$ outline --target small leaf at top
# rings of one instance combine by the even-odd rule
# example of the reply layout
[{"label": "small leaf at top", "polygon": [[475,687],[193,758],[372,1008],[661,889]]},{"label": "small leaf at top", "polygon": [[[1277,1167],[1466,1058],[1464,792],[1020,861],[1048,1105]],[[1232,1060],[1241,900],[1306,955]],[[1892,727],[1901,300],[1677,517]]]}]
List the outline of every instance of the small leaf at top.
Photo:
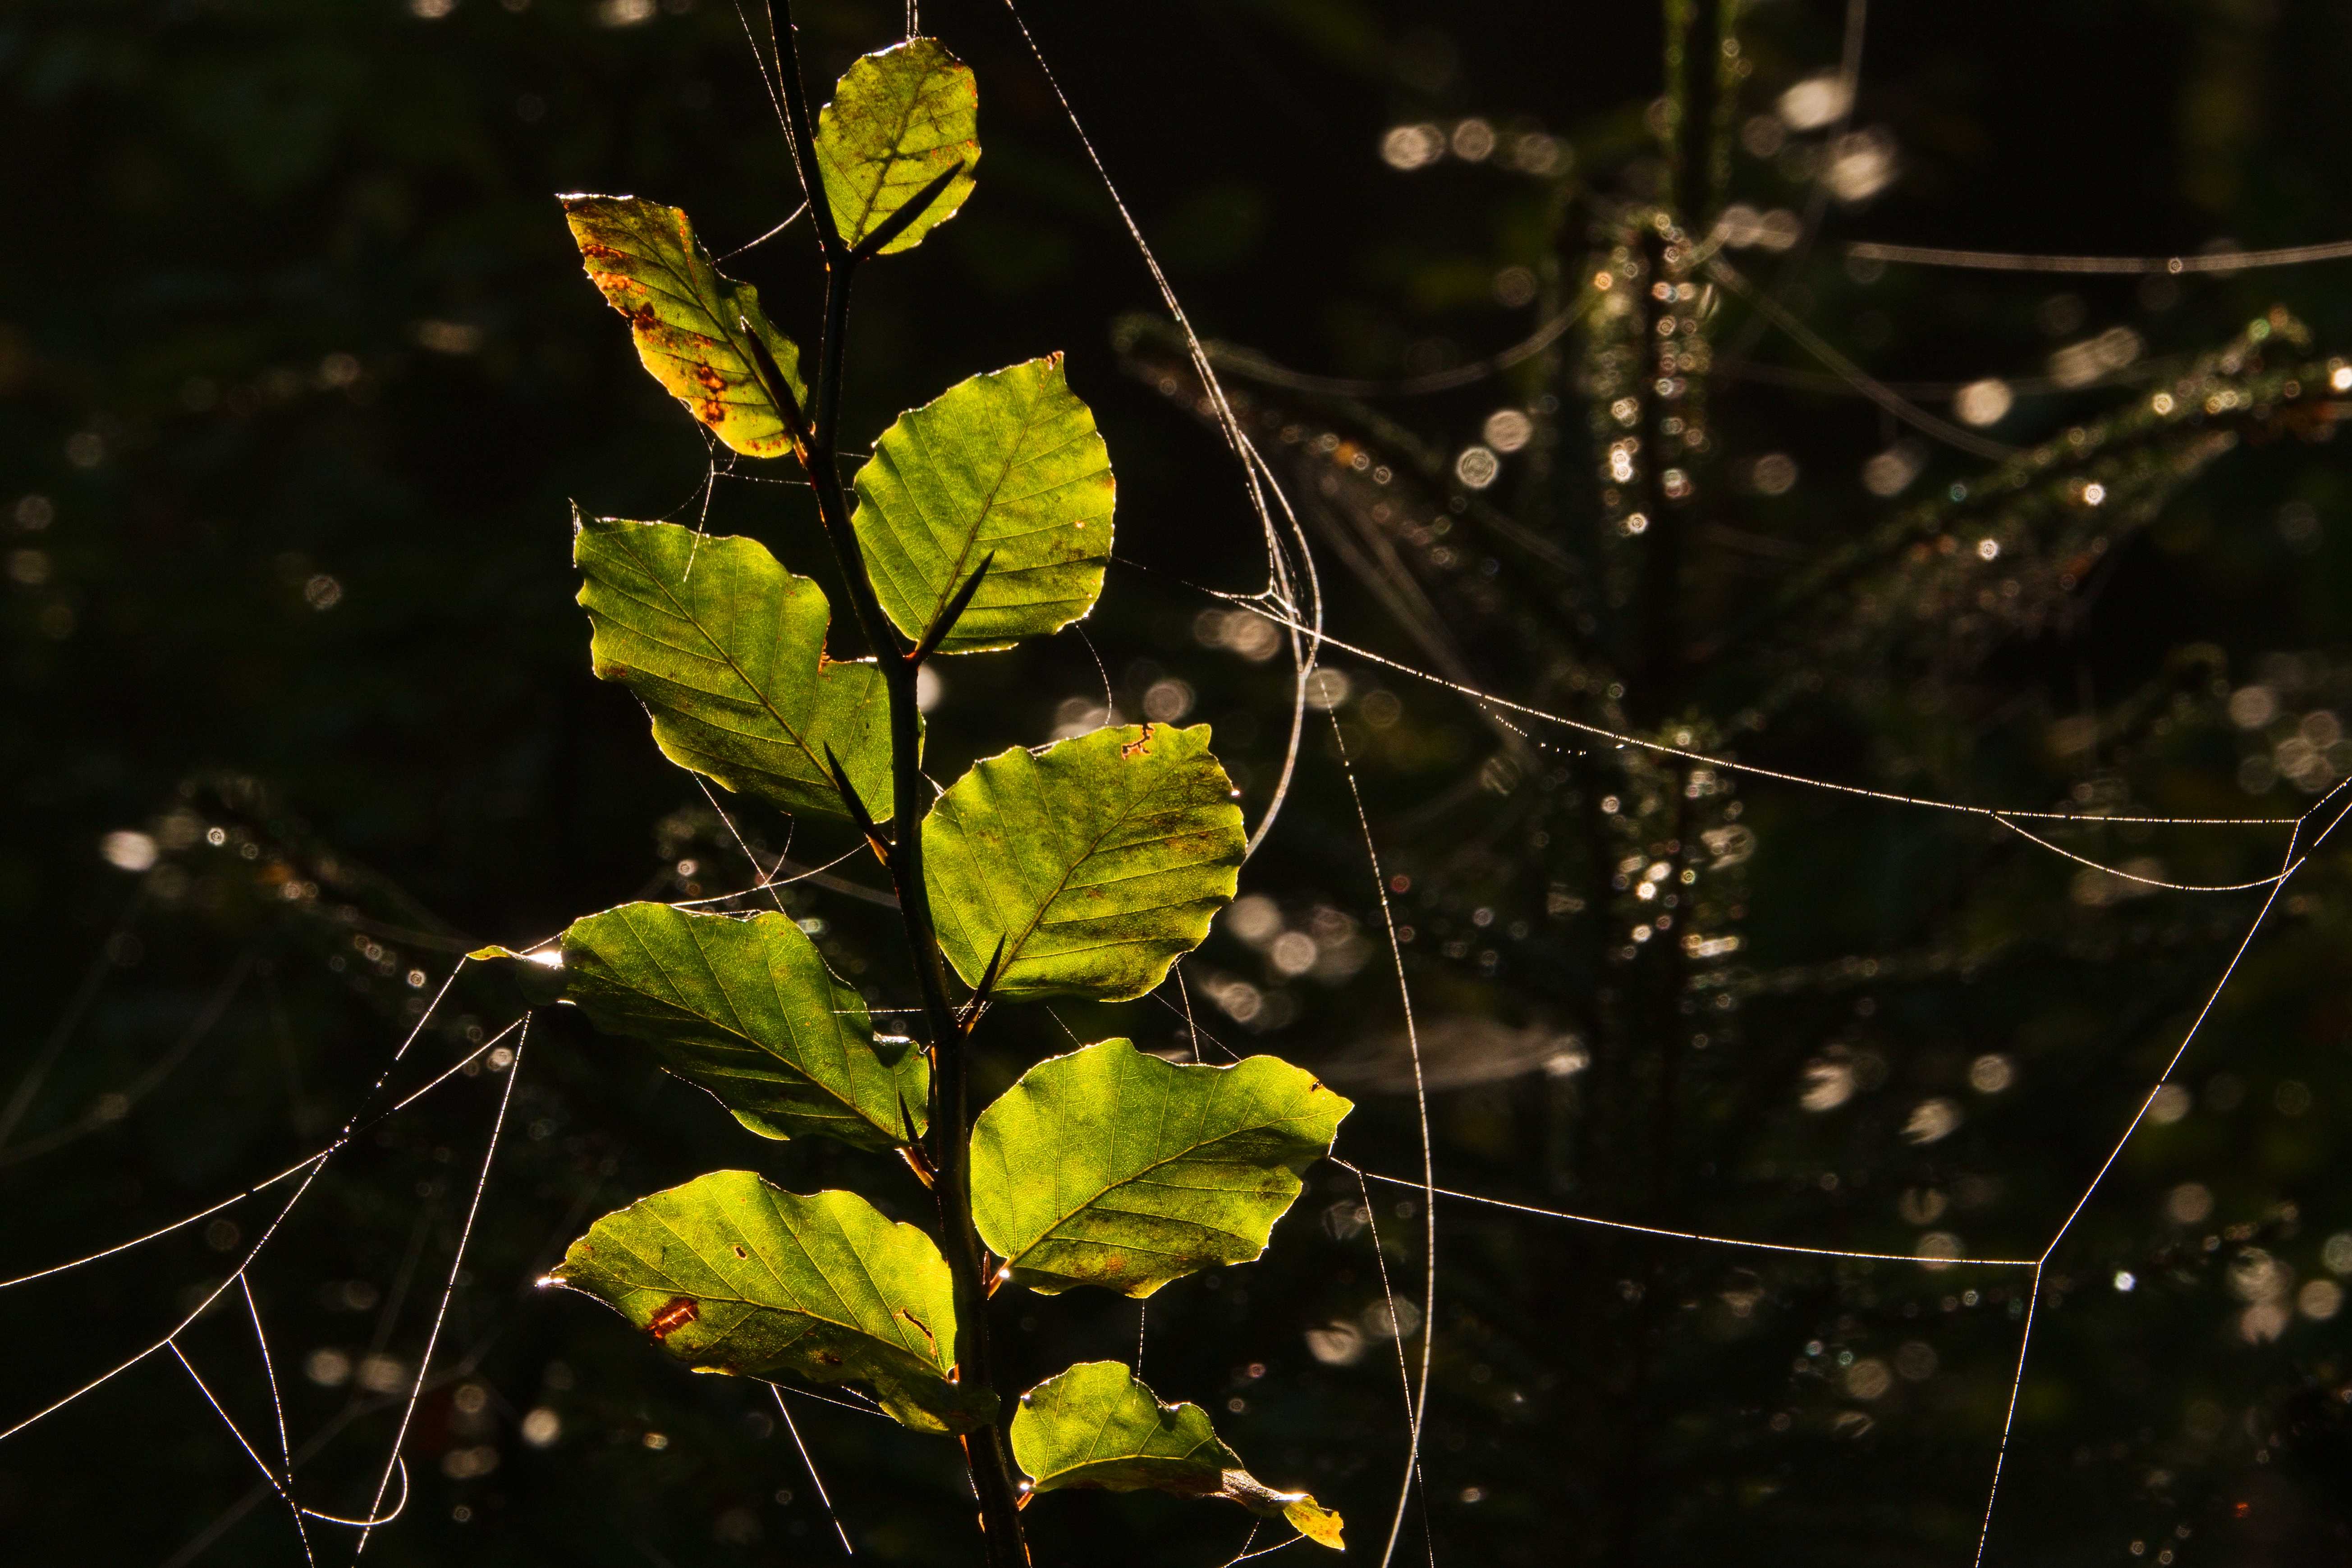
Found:
[{"label": "small leaf at top", "polygon": [[915,37],[858,59],[840,79],[834,102],[822,109],[814,148],[829,204],[843,241],[855,247],[940,175],[961,164],[964,171],[881,249],[884,255],[911,249],[933,227],[954,215],[973,189],[971,170],[981,155],[976,135],[977,91],[974,74],[934,38]]},{"label": "small leaf at top", "polygon": [[1114,485],[1107,451],[1089,409],[1068,387],[1060,353],[966,379],[927,405],[904,414],[883,435],[855,480],[859,500],[853,521],[881,605],[902,633],[918,642],[934,628],[952,597],[985,558],[990,568],[971,602],[938,647],[942,653],[973,652],[1009,647],[1020,637],[1053,632],[1089,613],[1099,595],[1111,544]]},{"label": "small leaf at top", "polygon": [[647,1197],[597,1220],[547,1279],[602,1299],[692,1370],[768,1378],[786,1372],[815,1383],[862,1384],[895,1419],[916,1430],[961,1433],[989,1421],[996,1405],[992,1392],[951,1382],[955,1323],[950,1271],[929,1237],[912,1225],[891,1223],[860,1195],[837,1190],[804,1196],[782,1191],[749,1172],[721,1170]]},{"label": "small leaf at top", "polygon": [[[590,278],[614,309],[629,319],[642,362],[657,381],[732,449],[757,458],[779,457],[793,451],[792,419],[778,397],[789,397],[791,408],[805,408],[807,397],[796,345],[769,324],[753,287],[718,273],[681,210],[633,197],[577,195],[560,197]],[[754,336],[786,386],[769,388],[753,343]]]},{"label": "small leaf at top", "polygon": [[1208,751],[1210,727],[1146,726],[1100,729],[1034,753],[1016,748],[978,763],[941,795],[926,820],[928,894],[941,946],[965,984],[977,984],[1001,939],[1005,948],[994,994],[1002,1001],[1066,994],[1117,1001],[1143,995],[1161,982],[1173,960],[1204,941],[1212,916],[1234,897],[1245,842],[1230,780]]},{"label": "small leaf at top", "polygon": [[971,1140],[972,1212],[978,1232],[1016,1283],[1050,1295],[1078,1285],[1097,1285],[1140,1299],[1176,1279],[1208,1267],[1253,1261],[1265,1251],[1274,1225],[1297,1199],[1305,1166],[1326,1154],[1352,1103],[1289,1062],[1261,1055],[1227,1068],[1178,1065],[1142,1054],[1126,1039],[1112,1039],[1037,1064],[976,1119]]},{"label": "small leaf at top", "polygon": [[667,1069],[709,1091],[751,1130],[768,1137],[822,1136],[875,1151],[898,1147],[926,1126],[929,1089],[928,1059],[908,1041],[877,1042],[863,997],[832,974],[809,937],[785,914],[770,912],[742,917],[684,911],[661,903],[637,902],[579,920],[562,936],[562,975],[567,994],[600,1029],[642,1038],[653,1046]]},{"label": "small leaf at top", "polygon": [[1154,1489],[1183,1496],[1222,1497],[1264,1516],[1286,1518],[1300,1533],[1335,1551],[1343,1549],[1340,1517],[1305,1493],[1276,1492],[1250,1475],[1236,1454],[1219,1439],[1205,1411],[1192,1403],[1166,1405],[1119,1362],[1076,1363],[1023,1395],[1009,1431],[1012,1451],[1037,1493],[1078,1487],[1121,1490]]},{"label": "small leaf at top", "polygon": [[584,577],[579,598],[593,622],[592,658],[598,677],[625,684],[650,710],[656,743],[677,763],[788,811],[847,816],[825,760],[829,745],[865,800],[888,807],[890,749],[887,690],[883,676],[868,663],[832,661],[824,651],[831,611],[816,583],[788,573],[754,540],[703,536],[683,526],[582,517],[576,519],[575,560]]}]

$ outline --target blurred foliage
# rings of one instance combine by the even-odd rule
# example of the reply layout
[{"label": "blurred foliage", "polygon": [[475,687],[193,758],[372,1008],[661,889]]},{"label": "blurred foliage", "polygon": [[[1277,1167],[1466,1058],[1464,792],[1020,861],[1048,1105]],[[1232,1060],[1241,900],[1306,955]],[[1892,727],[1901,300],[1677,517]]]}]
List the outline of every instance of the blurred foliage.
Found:
[{"label": "blurred foliage", "polygon": [[[2003,463],[1958,452],[1852,394],[1850,384],[1642,217],[1667,184],[1658,9],[1200,0],[1150,12],[1024,12],[1202,331],[1222,341],[1237,411],[1299,500],[1332,595],[1332,628],[1395,659],[1582,721],[1923,797],[2158,816],[2303,812],[2352,762],[2352,526],[2323,377],[2352,346],[2343,264],[2206,276],[2069,279],[1875,264],[1848,239],[2130,255],[2352,235],[2333,120],[2352,41],[2339,7],[2185,0],[1873,8],[1844,124],[1781,96],[1836,68],[1845,7],[1801,0],[1745,6],[1717,260]],[[630,191],[695,213],[714,252],[747,244],[791,211],[795,183],[732,7],[707,0],[26,0],[0,17],[0,124],[17,210],[0,261],[0,846],[18,1023],[0,1049],[1,1275],[47,1266],[187,1215],[317,1148],[488,1041],[520,1010],[492,984],[462,985],[380,1095],[370,1089],[447,969],[481,941],[522,944],[628,897],[705,898],[744,886],[745,858],[834,858],[847,830],[730,806],[739,842],[645,743],[643,715],[591,678],[568,556],[569,503],[772,541],[811,525],[794,492],[709,483],[698,435],[634,363],[574,260],[552,193]],[[1169,1005],[1060,1009],[1077,1037],[1262,1042],[1318,1067],[1362,1102],[1341,1152],[1409,1176],[1419,1162],[1411,1071],[1348,781],[1344,741],[1408,944],[1441,1181],[1549,1207],[1735,1237],[1909,1254],[2037,1253],[2201,1005],[2263,894],[2145,890],[1980,821],[1652,762],[1338,658],[1281,826]],[[1629,1237],[1448,1203],[1440,1229],[1424,1519],[1402,1538],[1481,1561],[1950,1563],[1969,1552],[2017,1348],[2020,1273],[1778,1257]],[[2332,840],[2280,900],[2179,1079],[2052,1259],[1988,1561],[2302,1563],[2340,1559],[2351,1519],[2343,854]],[[851,429],[973,372],[1060,347],[1123,480],[1108,609],[999,661],[959,661],[930,736],[941,777],[1011,731],[1206,719],[1254,821],[1281,764],[1290,691],[1277,638],[1192,586],[1260,586],[1260,542],[1237,475],[1166,339],[1113,322],[1155,300],[1118,216],[1006,15],[987,6],[926,22],[977,68],[989,182],[940,242],[861,290]],[[541,1017],[408,1447],[414,1495],[369,1552],[389,1563],[799,1562],[838,1547],[777,1409],[728,1380],[694,1379],[533,1284],[587,1216],[708,1168],[721,1143],[798,1191],[837,1157],[820,1145],[746,1150],[723,1112],[570,1018]],[[1418,1353],[1418,1199],[1310,1171],[1308,1194],[1261,1265],[1170,1288],[1145,1314],[1143,1371],[1201,1405],[1268,1485],[1309,1487],[1376,1550],[1403,1468],[1394,1334]],[[365,1125],[252,1271],[310,1502],[357,1513],[373,1490],[450,1262],[499,1090],[495,1068]],[[0,1446],[0,1533],[26,1561],[299,1561],[286,1511],[167,1355]],[[266,1232],[294,1182],[89,1269],[2,1291],[1,1423],[152,1342]],[[1691,502],[1671,512],[1604,492],[1652,349],[1600,308],[1499,373],[1411,398],[1277,368],[1386,383],[1468,370],[1561,314],[1601,267],[1685,268],[1668,312],[1706,346]],[[791,1407],[861,1557],[949,1562],[969,1537],[954,1458],[821,1405]],[[1076,1560],[1114,1518],[1143,1562],[1213,1563],[1241,1545],[1171,1499],[1084,1494],[1034,1518],[1041,1562]],[[2068,848],[2142,876],[2230,883],[2270,874],[2284,835],[2258,827],[2062,829]],[[790,910],[879,1010],[912,1004],[855,862],[793,885]],[[1012,1377],[1128,1357],[1132,1306],[1055,1298],[1022,1309]],[[250,1323],[235,1291],[184,1337],[210,1385],[267,1454],[277,1440]],[[814,80],[889,39],[896,8],[809,5]],[[817,304],[769,247],[724,264],[804,336]],[[1655,930],[1653,900],[1688,888],[1705,958]],[[986,1091],[1068,1039],[1004,1031]],[[1987,377],[2013,406],[1982,426],[1960,393]],[[1713,231],[1712,197],[1679,182],[1693,242]]]}]

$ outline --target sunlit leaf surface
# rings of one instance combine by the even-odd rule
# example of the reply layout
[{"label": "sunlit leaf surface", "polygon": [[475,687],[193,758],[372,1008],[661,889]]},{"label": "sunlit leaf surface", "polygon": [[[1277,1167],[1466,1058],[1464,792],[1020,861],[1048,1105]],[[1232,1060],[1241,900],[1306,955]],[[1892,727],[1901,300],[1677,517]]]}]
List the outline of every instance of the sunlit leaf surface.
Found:
[{"label": "sunlit leaf surface", "polygon": [[969,378],[925,406],[905,413],[879,439],[873,457],[856,475],[856,530],[884,609],[909,639],[921,639],[966,578],[988,558],[988,574],[940,649],[958,653],[1008,647],[1021,637],[1055,631],[1088,613],[1099,594],[1111,545],[1114,487],[1107,449],[1087,405],[1070,392],[1059,353]]},{"label": "sunlit leaf surface", "polygon": [[1254,1057],[1229,1068],[1179,1065],[1145,1055],[1126,1039],[1112,1039],[1037,1064],[976,1120],[971,1145],[973,1216],[981,1235],[1017,1282],[1048,1295],[1087,1284],[1147,1297],[1168,1282],[1204,1268],[1252,1261],[1263,1253],[1275,1223],[1298,1196],[1304,1167],[1328,1152],[1339,1123],[1354,1106],[1304,1070],[1273,1057]]},{"label": "sunlit leaf surface", "polygon": [[973,73],[934,39],[918,37],[862,58],[839,79],[835,100],[821,110],[815,150],[830,205],[843,239],[853,247],[871,234],[929,184],[961,163],[966,170],[882,249],[883,255],[910,249],[933,227],[954,215],[972,190],[971,167],[981,156],[976,136],[977,90]]},{"label": "sunlit leaf surface", "polygon": [[784,1192],[750,1172],[720,1170],[599,1218],[549,1279],[604,1300],[674,1357],[698,1371],[764,1377],[790,1373],[814,1383],[848,1383],[867,1389],[887,1413],[912,1428],[938,1432],[967,1430],[989,1417],[994,1395],[950,1383],[955,1321],[949,1268],[928,1236],[911,1225],[891,1223],[860,1195],[837,1190],[804,1196]]},{"label": "sunlit leaf surface", "polygon": [[777,457],[793,450],[784,413],[763,384],[751,340],[756,333],[799,406],[807,406],[797,347],[767,321],[753,287],[718,273],[681,210],[637,198],[579,195],[561,198],[589,277],[614,309],[629,319],[641,360],[655,378],[730,447],[752,457]]},{"label": "sunlit leaf surface", "polygon": [[1204,940],[1212,916],[1233,897],[1245,841],[1230,780],[1208,750],[1209,726],[1105,728],[1033,753],[1017,748],[978,763],[935,804],[925,828],[929,894],[942,948],[966,984],[977,984],[1002,938],[1004,958],[995,994],[1004,999],[1072,994],[1112,1001],[1142,995],[1160,983],[1172,961]]},{"label": "sunlit leaf surface", "polygon": [[656,742],[675,763],[786,810],[846,816],[826,766],[825,747],[831,747],[871,810],[885,817],[890,809],[888,724],[884,679],[869,664],[832,661],[824,655],[830,607],[815,582],[787,573],[760,543],[740,537],[706,538],[678,525],[580,517],[574,555],[584,579],[579,596],[593,623],[592,658],[598,677],[625,683],[650,710]]}]

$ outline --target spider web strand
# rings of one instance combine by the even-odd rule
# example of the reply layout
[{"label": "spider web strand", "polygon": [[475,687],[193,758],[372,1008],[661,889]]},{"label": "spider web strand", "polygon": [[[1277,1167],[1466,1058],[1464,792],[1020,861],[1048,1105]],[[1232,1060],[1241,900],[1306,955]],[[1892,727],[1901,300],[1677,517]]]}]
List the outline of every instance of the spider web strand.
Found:
[{"label": "spider web strand", "polygon": [[[530,1016],[526,1014],[504,1086],[472,1197],[464,1221],[440,1301],[419,1363],[417,1377],[404,1411],[387,1463],[369,1510],[371,1516],[380,1510],[426,1379],[479,1210],[527,1047]],[[364,1552],[375,1525],[363,1526],[353,1559]]]}]

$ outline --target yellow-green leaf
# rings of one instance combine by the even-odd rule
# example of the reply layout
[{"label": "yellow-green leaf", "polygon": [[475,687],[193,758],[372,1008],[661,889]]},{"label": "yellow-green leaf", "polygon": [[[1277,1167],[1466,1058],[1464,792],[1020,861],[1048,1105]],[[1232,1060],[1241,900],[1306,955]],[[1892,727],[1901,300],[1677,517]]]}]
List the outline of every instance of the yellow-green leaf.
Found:
[{"label": "yellow-green leaf", "polygon": [[760,543],[741,537],[706,537],[677,525],[579,517],[574,557],[584,576],[579,598],[593,621],[592,658],[598,677],[625,683],[649,710],[656,741],[675,763],[788,811],[846,816],[825,762],[829,745],[869,808],[887,817],[890,805],[887,698],[883,676],[868,663],[833,661],[824,652],[830,614],[824,593],[814,581],[787,573]]},{"label": "yellow-green leaf", "polygon": [[933,1433],[968,1431],[992,1417],[994,1394],[950,1381],[956,1324],[950,1269],[929,1237],[912,1225],[892,1223],[856,1194],[835,1190],[804,1196],[783,1191],[750,1172],[722,1170],[647,1197],[597,1220],[548,1279],[597,1296],[692,1370],[766,1378],[788,1373],[815,1383],[861,1384],[902,1425]]},{"label": "yellow-green leaf", "polygon": [[1303,1492],[1282,1492],[1267,1487],[1249,1473],[1234,1452],[1219,1439],[1206,1413],[1194,1404],[1165,1405],[1125,1366],[1113,1361],[1076,1363],[1023,1395],[1011,1425],[1010,1447],[1036,1494],[1078,1487],[1119,1490],[1154,1489],[1183,1496],[1224,1498],[1264,1516],[1286,1518],[1302,1534],[1332,1550],[1343,1550],[1340,1517]]},{"label": "yellow-green leaf", "polygon": [[1016,1282],[1046,1294],[1094,1284],[1139,1298],[1204,1267],[1251,1262],[1263,1254],[1274,1226],[1301,1191],[1300,1172],[1327,1152],[1352,1103],[1294,1065],[1263,1055],[1229,1067],[1178,1065],[1142,1054],[1127,1039],[1111,1039],[1039,1063],[977,1118],[971,1140],[971,1208],[980,1235]]},{"label": "yellow-green leaf", "polygon": [[[776,403],[779,393],[805,408],[807,397],[796,345],[769,324],[753,287],[718,273],[681,210],[633,197],[575,195],[560,197],[590,279],[617,311],[628,318],[642,362],[654,377],[729,447],[748,456],[782,456],[793,448],[784,411]],[[767,387],[752,343],[754,335],[786,384],[782,389]]]},{"label": "yellow-green leaf", "polygon": [[952,653],[1007,647],[1021,637],[1053,632],[1089,613],[1100,592],[1111,545],[1114,486],[1108,454],[1089,408],[1068,387],[1060,353],[967,379],[925,406],[903,414],[879,439],[873,457],[857,473],[855,528],[882,607],[909,640],[921,641],[970,574],[987,558],[988,574],[939,649]]},{"label": "yellow-green leaf", "polygon": [[646,1039],[668,1070],[709,1090],[747,1127],[768,1137],[824,1136],[869,1150],[897,1147],[927,1126],[928,1059],[907,1040],[877,1041],[863,997],[831,973],[813,942],[788,916],[774,911],[741,917],[680,910],[665,904],[639,901],[575,921],[563,935],[562,947],[564,992],[600,1029]]},{"label": "yellow-green leaf", "polygon": [[814,147],[830,206],[843,240],[854,247],[873,233],[912,197],[960,163],[965,171],[881,250],[884,255],[909,249],[959,209],[972,189],[971,169],[981,155],[976,135],[977,88],[972,72],[933,38],[915,37],[858,59],[838,81],[835,100],[822,110]]},{"label": "yellow-green leaf", "polygon": [[1207,1415],[1196,1404],[1163,1405],[1122,1363],[1097,1362],[1076,1364],[1022,1395],[1009,1431],[1013,1453],[1037,1493],[1073,1488],[1161,1490],[1185,1495],[1213,1495],[1220,1491],[1223,1471],[1241,1468],[1239,1458],[1218,1438]]},{"label": "yellow-green leaf", "polygon": [[1245,841],[1230,780],[1209,752],[1210,728],[1149,725],[1101,729],[1034,753],[1016,748],[976,763],[934,804],[925,826],[926,880],[941,947],[966,984],[978,984],[1002,939],[1004,957],[993,994],[1005,1000],[1060,995],[1120,1000],[1143,995],[1160,983],[1175,959],[1204,941],[1213,914],[1233,898]]}]

